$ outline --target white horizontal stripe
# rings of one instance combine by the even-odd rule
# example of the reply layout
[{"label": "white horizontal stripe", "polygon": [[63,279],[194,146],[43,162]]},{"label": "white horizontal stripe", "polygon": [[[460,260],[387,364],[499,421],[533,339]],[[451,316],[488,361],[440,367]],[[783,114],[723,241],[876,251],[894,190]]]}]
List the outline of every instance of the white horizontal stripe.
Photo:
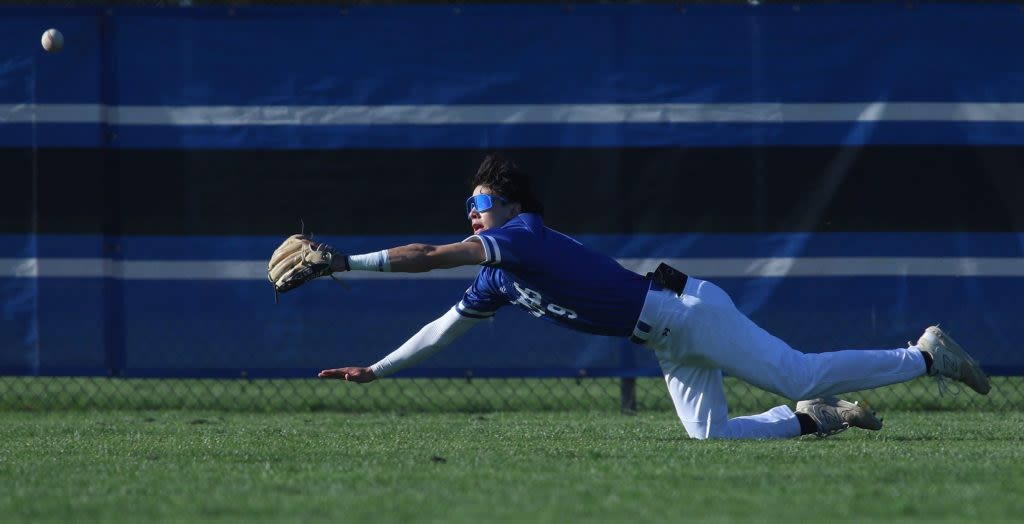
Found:
[{"label": "white horizontal stripe", "polygon": [[[0,258],[0,277],[30,278],[35,276],[61,278],[118,278],[128,280],[267,280],[267,263],[263,261],[238,260],[198,261],[193,260],[183,261],[164,260],[156,261],[118,261],[110,259],[35,258]],[[343,279],[363,280],[418,279],[473,279],[479,271],[479,267],[468,266],[459,268],[433,271],[428,273],[410,274],[355,271],[336,275]]]},{"label": "white horizontal stripe", "polygon": [[777,257],[773,258],[691,258],[669,259],[620,259],[620,263],[625,267],[639,273],[651,272],[660,262],[664,262],[688,274],[700,277],[812,277],[837,276],[1024,276],[1024,258],[965,257]]},{"label": "white horizontal stripe", "polygon": [[109,122],[109,116],[106,112],[108,106],[93,104],[0,104],[0,124],[7,123],[73,123],[96,124]]},{"label": "white horizontal stripe", "polygon": [[441,125],[593,124],[710,123],[879,122],[911,121],[994,122],[1024,122],[1024,103],[956,102],[858,102],[795,104],[782,103],[634,104],[506,104],[484,105],[408,105],[236,106],[110,106],[95,104],[0,104],[0,123],[90,123],[126,126],[147,125],[190,126],[237,126]]},{"label": "white horizontal stripe", "polygon": [[[641,274],[651,271],[661,262],[665,262],[689,274],[703,278],[738,277],[813,277],[836,276],[949,276],[1024,277],[1024,258],[972,257],[780,257],[776,258],[699,258],[649,259],[629,258],[617,260],[624,267]],[[123,261],[95,258],[0,258],[0,277],[29,278],[40,276],[51,278],[117,278],[127,280],[267,280],[266,262],[246,260],[199,261],[193,260]],[[420,273],[397,273],[357,271],[337,274],[342,280],[447,279],[467,280],[474,278],[479,271],[478,265]]]}]

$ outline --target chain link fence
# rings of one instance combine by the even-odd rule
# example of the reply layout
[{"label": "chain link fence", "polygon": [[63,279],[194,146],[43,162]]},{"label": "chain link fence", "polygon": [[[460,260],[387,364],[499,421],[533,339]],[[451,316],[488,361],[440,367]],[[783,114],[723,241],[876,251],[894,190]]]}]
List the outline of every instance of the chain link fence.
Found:
[{"label": "chain link fence", "polygon": [[[547,379],[525,378],[489,379],[386,379],[363,385],[332,380],[304,379],[136,379],[96,377],[0,377],[0,410],[118,409],[199,409],[237,411],[278,411],[391,412],[461,412],[590,410],[594,411],[673,410],[663,381],[659,378],[619,379],[613,378]],[[1024,410],[1024,377],[993,377],[993,391],[986,397],[965,388],[940,393],[934,379],[922,378],[907,383],[843,395],[847,399],[866,401],[877,410],[957,410],[1012,411]],[[780,404],[793,403],[734,379],[727,379],[726,386],[731,411],[737,415],[759,412]]]}]

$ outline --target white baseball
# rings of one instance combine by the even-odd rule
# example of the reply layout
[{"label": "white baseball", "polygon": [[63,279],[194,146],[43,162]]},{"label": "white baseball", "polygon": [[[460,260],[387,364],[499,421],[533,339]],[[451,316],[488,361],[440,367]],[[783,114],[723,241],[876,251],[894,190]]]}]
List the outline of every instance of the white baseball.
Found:
[{"label": "white baseball", "polygon": [[58,52],[63,48],[64,42],[64,38],[62,34],[59,30],[51,28],[45,31],[42,36],[41,41],[42,47],[48,52]]}]

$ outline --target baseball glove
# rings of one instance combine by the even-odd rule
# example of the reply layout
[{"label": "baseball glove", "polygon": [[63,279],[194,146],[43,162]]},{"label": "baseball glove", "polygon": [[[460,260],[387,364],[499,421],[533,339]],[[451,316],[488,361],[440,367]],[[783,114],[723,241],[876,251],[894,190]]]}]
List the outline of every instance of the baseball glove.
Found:
[{"label": "baseball glove", "polygon": [[332,260],[343,255],[326,244],[318,243],[303,235],[296,234],[285,240],[274,252],[268,265],[268,278],[277,292],[283,293],[291,290],[311,280],[325,276],[332,275]]}]

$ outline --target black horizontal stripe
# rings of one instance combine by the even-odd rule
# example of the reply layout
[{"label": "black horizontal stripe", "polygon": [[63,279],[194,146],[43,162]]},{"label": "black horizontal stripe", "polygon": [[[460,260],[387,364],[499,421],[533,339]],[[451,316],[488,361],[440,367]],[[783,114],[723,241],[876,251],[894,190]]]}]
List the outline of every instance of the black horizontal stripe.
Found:
[{"label": "black horizontal stripe", "polygon": [[[1024,147],[869,146],[859,147],[520,149],[502,151],[534,174],[550,225],[569,233],[867,231],[1024,231]],[[467,182],[485,153],[476,149],[420,150],[213,151],[54,149],[2,149],[0,155],[4,181],[0,233],[31,231],[33,199],[38,202],[38,230],[43,233],[204,234],[218,235],[281,234],[293,232],[300,218],[322,234],[465,233],[464,200],[469,191]]]}]

